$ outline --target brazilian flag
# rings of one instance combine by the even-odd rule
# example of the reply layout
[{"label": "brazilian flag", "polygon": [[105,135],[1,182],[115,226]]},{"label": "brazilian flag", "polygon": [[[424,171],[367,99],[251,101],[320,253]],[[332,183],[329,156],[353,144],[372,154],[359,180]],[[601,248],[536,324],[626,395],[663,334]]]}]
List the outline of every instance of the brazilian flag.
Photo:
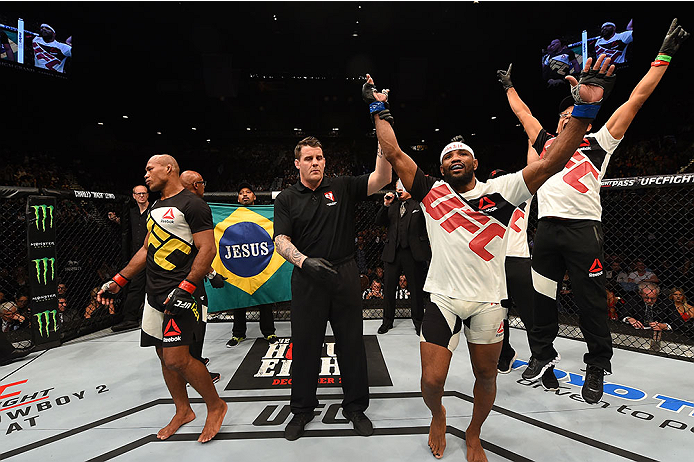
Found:
[{"label": "brazilian flag", "polygon": [[218,289],[213,288],[206,281],[206,290],[208,297],[208,312],[215,312],[270,303],[291,300],[290,280],[293,266],[276,252],[272,238],[273,232],[274,206],[266,205],[245,207],[240,205],[216,204],[209,204],[212,212],[217,253],[212,263],[213,270],[227,278],[223,288]]}]

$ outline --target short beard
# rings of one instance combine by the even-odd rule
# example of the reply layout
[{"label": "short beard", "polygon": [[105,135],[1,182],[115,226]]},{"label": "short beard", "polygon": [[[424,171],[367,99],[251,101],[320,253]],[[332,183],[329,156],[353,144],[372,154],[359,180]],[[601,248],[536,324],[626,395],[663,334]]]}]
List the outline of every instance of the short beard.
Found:
[{"label": "short beard", "polygon": [[459,177],[455,177],[450,174],[450,170],[444,172],[443,177],[446,182],[452,186],[454,190],[458,191],[463,189],[473,180],[474,176],[474,171],[472,170],[467,171],[463,176]]}]

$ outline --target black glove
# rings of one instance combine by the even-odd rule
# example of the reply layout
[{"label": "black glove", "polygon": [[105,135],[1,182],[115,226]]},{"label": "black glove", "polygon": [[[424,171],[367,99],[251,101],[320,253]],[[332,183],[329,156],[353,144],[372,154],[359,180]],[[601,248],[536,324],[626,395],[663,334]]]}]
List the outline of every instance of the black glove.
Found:
[{"label": "black glove", "polygon": [[224,286],[224,282],[227,278],[225,277],[213,270],[213,271],[206,275],[212,287],[217,289],[225,287]]},{"label": "black glove", "polygon": [[394,124],[394,120],[389,110],[389,105],[387,98],[388,93],[385,91],[381,93],[386,94],[386,101],[378,101],[374,96],[374,92],[377,92],[375,85],[367,81],[362,87],[362,98],[369,105],[372,121],[374,122],[373,116],[377,113],[382,120],[386,120],[392,127]]},{"label": "black glove", "polygon": [[[608,97],[614,87],[616,77],[614,74],[609,76],[599,70],[596,70],[591,67],[588,71],[582,71],[577,85],[571,88],[571,93],[575,102],[574,109],[572,113],[573,117],[586,118],[595,118],[603,101]],[[598,102],[587,102],[582,99],[579,92],[581,85],[592,85],[601,87],[603,90],[603,96]]]},{"label": "black glove", "polygon": [[177,315],[183,311],[195,308],[197,304],[193,294],[196,289],[195,285],[186,280],[185,280],[169,293],[164,303],[165,310],[173,316]]},{"label": "black glove", "polygon": [[677,25],[677,17],[672,22],[668,31],[660,48],[659,55],[665,55],[671,57],[677,52],[682,42],[688,38],[690,34],[685,31],[680,25]]},{"label": "black glove", "polygon": [[502,70],[497,70],[497,74],[498,80],[502,85],[505,91],[506,91],[513,87],[513,84],[511,80],[511,76],[512,62],[506,71]]},{"label": "black glove", "polygon": [[322,281],[328,280],[330,276],[338,275],[336,270],[335,270],[330,262],[322,258],[315,258],[309,257],[304,260],[301,268],[307,272],[312,277],[314,277]]},{"label": "black glove", "polygon": [[125,287],[131,280],[126,278],[119,273],[117,273],[114,277],[103,284],[100,289],[99,293],[102,298],[110,299],[114,299],[124,286]]}]

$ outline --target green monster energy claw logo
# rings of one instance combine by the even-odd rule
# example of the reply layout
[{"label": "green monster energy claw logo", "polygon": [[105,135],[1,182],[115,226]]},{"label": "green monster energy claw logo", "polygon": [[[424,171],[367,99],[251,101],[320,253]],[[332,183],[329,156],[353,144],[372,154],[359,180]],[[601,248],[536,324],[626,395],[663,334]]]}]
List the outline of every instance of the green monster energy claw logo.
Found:
[{"label": "green monster energy claw logo", "polygon": [[41,337],[45,336],[44,335],[44,323],[45,325],[45,331],[46,337],[50,337],[50,330],[51,318],[53,322],[53,332],[57,332],[58,327],[57,320],[57,310],[52,310],[50,311],[45,311],[34,315],[37,319],[38,326]]},{"label": "green monster energy claw logo", "polygon": [[49,268],[50,266],[50,278],[51,282],[54,278],[55,268],[55,258],[42,258],[31,260],[34,262],[36,271],[36,277],[38,282],[41,283],[41,274],[43,271],[43,284],[47,286],[47,277]]},{"label": "green monster energy claw logo", "polygon": [[39,220],[42,224],[42,229],[45,233],[46,229],[46,222],[47,216],[49,219],[49,228],[53,228],[53,212],[54,206],[50,205],[35,205],[31,206],[34,210],[36,222],[35,222],[37,230],[41,229],[39,226]]}]

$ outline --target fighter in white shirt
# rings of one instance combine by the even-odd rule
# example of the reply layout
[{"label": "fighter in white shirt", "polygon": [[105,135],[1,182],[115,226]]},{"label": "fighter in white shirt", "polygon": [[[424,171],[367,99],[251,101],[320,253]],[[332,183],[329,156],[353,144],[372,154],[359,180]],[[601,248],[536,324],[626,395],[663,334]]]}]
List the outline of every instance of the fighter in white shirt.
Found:
[{"label": "fighter in white shirt", "polygon": [[[522,375],[527,381],[536,379],[561,358],[552,345],[558,333],[558,319],[556,303],[557,287],[567,269],[580,315],[579,326],[589,349],[583,360],[587,365],[582,394],[584,401],[593,404],[599,402],[603,393],[604,373],[611,373],[612,343],[607,318],[603,244],[601,221],[600,187],[610,158],[638,111],[655,89],[665,72],[672,56],[689,34],[677,25],[676,18],[672,23],[655,60],[646,74],[633,90],[628,100],[615,111],[604,126],[594,134],[586,135],[581,145],[561,171],[552,177],[537,191],[539,221],[534,240],[532,263],[532,278],[535,296],[533,329],[528,334],[532,357]],[[504,88],[512,110],[518,117],[541,160],[558,139],[548,134],[519,96],[512,84],[509,71],[498,71],[497,75]],[[561,103],[557,133],[562,134],[577,108],[570,96]]]},{"label": "fighter in white shirt", "polygon": [[56,32],[49,24],[42,24],[38,36],[34,37],[32,44],[34,52],[34,62],[35,66],[41,68],[63,73],[67,58],[72,56],[71,52],[72,46],[55,40]]},{"label": "fighter in white shirt", "polygon": [[601,56],[592,68],[592,59],[587,61],[580,83],[571,76],[570,81],[581,104],[580,108],[544,158],[518,172],[483,183],[474,178],[478,163],[472,148],[455,139],[442,150],[440,157],[442,181],[426,176],[413,160],[400,149],[391,125],[392,117],[387,107],[387,95],[375,91],[372,78],[368,76],[363,93],[374,119],[378,140],[386,157],[413,198],[420,201],[425,217],[432,250],[432,258],[424,289],[431,294],[431,302],[425,311],[420,340],[422,375],[421,381],[423,398],[432,415],[428,444],[435,458],[442,458],[445,447],[446,418],[442,398],[451,358],[464,324],[475,379],[473,415],[466,432],[467,461],[487,461],[480,439],[481,426],[492,408],[496,393],[496,376],[506,310],[499,303],[507,296],[504,266],[508,236],[507,230],[517,206],[528,200],[547,179],[560,170],[578,146],[590,121],[597,113],[603,94],[607,95],[613,84],[612,74],[614,67]]}]

